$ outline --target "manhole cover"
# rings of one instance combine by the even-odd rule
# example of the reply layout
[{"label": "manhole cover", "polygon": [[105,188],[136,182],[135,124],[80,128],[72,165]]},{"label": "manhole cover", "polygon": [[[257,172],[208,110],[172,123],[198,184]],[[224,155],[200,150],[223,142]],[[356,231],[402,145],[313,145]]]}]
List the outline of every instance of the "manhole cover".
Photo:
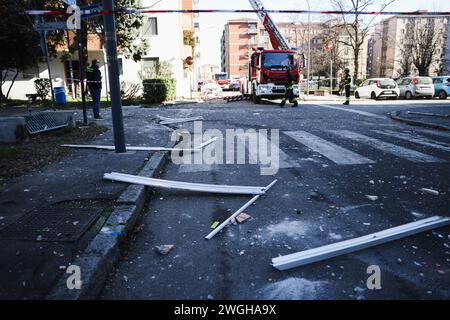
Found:
[{"label": "manhole cover", "polygon": [[46,208],[30,212],[22,217],[15,223],[6,227],[0,231],[0,239],[19,240],[73,242],[80,238],[83,234],[95,221],[100,214],[102,210],[77,208]]}]

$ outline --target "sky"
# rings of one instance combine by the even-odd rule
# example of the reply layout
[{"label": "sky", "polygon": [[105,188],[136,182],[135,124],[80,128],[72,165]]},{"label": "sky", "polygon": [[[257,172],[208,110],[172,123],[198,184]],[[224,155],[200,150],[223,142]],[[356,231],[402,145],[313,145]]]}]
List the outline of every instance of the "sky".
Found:
[{"label": "sky", "polygon": [[[220,65],[220,40],[224,27],[228,20],[243,17],[249,17],[257,19],[256,14],[228,13],[201,13],[199,18],[200,28],[200,40],[201,64],[211,64]],[[397,0],[386,9],[388,11],[414,11],[418,10],[439,11],[450,11],[450,0]],[[198,9],[252,9],[248,0],[199,0]],[[267,9],[290,9],[307,10],[308,8],[306,0],[261,0]],[[322,10],[333,9],[330,0],[309,0],[311,10]],[[292,21],[293,17],[288,15],[280,14],[272,14],[272,18],[276,21]],[[325,15],[311,15],[311,21],[318,21],[325,19]],[[376,5],[370,9],[377,10],[384,1],[375,0]],[[301,21],[307,21],[307,14],[303,14],[296,17]],[[389,16],[384,16],[377,19],[380,20]]]}]

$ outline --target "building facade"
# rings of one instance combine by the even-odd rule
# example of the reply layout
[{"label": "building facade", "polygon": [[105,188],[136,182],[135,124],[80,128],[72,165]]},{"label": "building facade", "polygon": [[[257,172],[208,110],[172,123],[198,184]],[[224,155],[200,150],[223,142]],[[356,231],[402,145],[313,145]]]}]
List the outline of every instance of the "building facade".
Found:
[{"label": "building facade", "polygon": [[[191,31],[195,42],[195,15],[191,13],[158,13],[156,14],[144,14],[144,24],[140,31],[140,37],[137,37],[136,42],[146,39],[150,47],[139,63],[119,55],[120,81],[128,83],[141,83],[146,71],[154,68],[158,63],[165,62],[170,63],[173,76],[177,81],[176,95],[180,97],[186,97],[190,95],[190,89],[194,88],[195,78],[195,66],[186,66],[185,59],[189,56],[196,56],[192,46],[185,41],[186,31]],[[36,67],[19,74],[11,90],[9,98],[14,99],[26,99],[25,93],[35,93],[34,80],[38,78],[48,78],[47,64],[42,60]],[[64,86],[70,96],[72,91],[70,78],[69,60],[65,58],[68,52],[65,46],[57,49],[57,56],[51,59],[50,63],[54,87]],[[106,53],[99,38],[95,35],[88,35],[88,61],[95,59],[100,60],[100,69],[103,75],[102,96],[106,96],[108,90],[108,77],[106,63]],[[199,0],[164,0],[156,3],[152,8],[157,10],[162,9],[174,10],[185,9],[193,9],[194,1],[198,4]],[[78,55],[76,51],[72,56],[71,62],[73,67],[73,76],[78,82]],[[142,7],[152,6],[155,2],[151,0],[141,0]],[[10,77],[3,87],[9,87]],[[69,39],[73,39],[73,34]]]},{"label": "building facade", "polygon": [[260,42],[260,37],[259,22],[255,19],[243,18],[239,19],[229,20],[225,26],[221,40],[221,70],[227,73],[229,77],[244,77],[249,75],[248,62],[253,50],[253,48],[258,46]]},{"label": "building facade", "polygon": [[411,47],[419,41],[418,37],[422,34],[420,30],[426,30],[426,28],[433,28],[434,32],[428,41],[424,41],[422,46],[425,51],[432,43],[436,43],[436,48],[430,65],[427,72],[431,76],[450,73],[450,41],[448,40],[449,28],[449,18],[444,16],[413,16],[396,16],[386,19],[375,25],[375,30],[373,36],[373,45],[371,49],[371,77],[391,77],[395,78],[407,75],[418,75],[419,71],[411,60]]},{"label": "building facade", "polygon": [[[342,61],[344,67],[354,69],[354,59],[350,46],[344,45],[341,41],[348,41],[349,36],[342,32],[337,39],[332,33],[330,25],[318,22],[304,23],[281,22],[277,24],[279,29],[291,48],[295,48],[307,56],[309,38],[311,50],[311,77],[320,76],[319,68],[313,68],[323,63],[323,59]],[[221,65],[222,71],[227,73],[230,77],[243,77],[248,75],[248,61],[254,47],[263,47],[267,49],[273,49],[269,38],[269,34],[258,20],[252,19],[237,19],[231,20],[225,25],[223,34],[221,40]],[[367,73],[367,47],[368,41],[366,40],[363,45],[359,54],[359,68],[358,77],[365,78]],[[326,53],[327,44],[331,41],[333,42],[333,49],[334,57]],[[333,71],[333,77],[337,77],[341,70],[335,68]]]}]

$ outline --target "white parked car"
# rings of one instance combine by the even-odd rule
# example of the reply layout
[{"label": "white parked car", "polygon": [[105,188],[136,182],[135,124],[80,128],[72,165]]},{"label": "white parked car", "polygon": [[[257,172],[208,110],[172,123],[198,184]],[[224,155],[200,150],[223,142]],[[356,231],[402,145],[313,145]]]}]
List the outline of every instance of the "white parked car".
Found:
[{"label": "white parked car", "polygon": [[355,89],[355,99],[364,98],[369,98],[374,99],[384,98],[397,99],[400,94],[400,90],[397,85],[397,84],[393,79],[387,78],[375,78],[371,79],[366,79],[360,86]]}]

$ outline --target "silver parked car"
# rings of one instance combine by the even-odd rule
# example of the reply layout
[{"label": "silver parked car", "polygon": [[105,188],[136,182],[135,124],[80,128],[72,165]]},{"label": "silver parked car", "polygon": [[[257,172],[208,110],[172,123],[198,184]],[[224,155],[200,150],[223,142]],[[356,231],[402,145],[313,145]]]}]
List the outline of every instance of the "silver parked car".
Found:
[{"label": "silver parked car", "polygon": [[410,99],[418,97],[424,97],[430,99],[434,96],[434,87],[432,79],[429,77],[421,77],[407,77],[398,79],[397,83],[400,90],[400,97],[404,97],[406,99]]}]

